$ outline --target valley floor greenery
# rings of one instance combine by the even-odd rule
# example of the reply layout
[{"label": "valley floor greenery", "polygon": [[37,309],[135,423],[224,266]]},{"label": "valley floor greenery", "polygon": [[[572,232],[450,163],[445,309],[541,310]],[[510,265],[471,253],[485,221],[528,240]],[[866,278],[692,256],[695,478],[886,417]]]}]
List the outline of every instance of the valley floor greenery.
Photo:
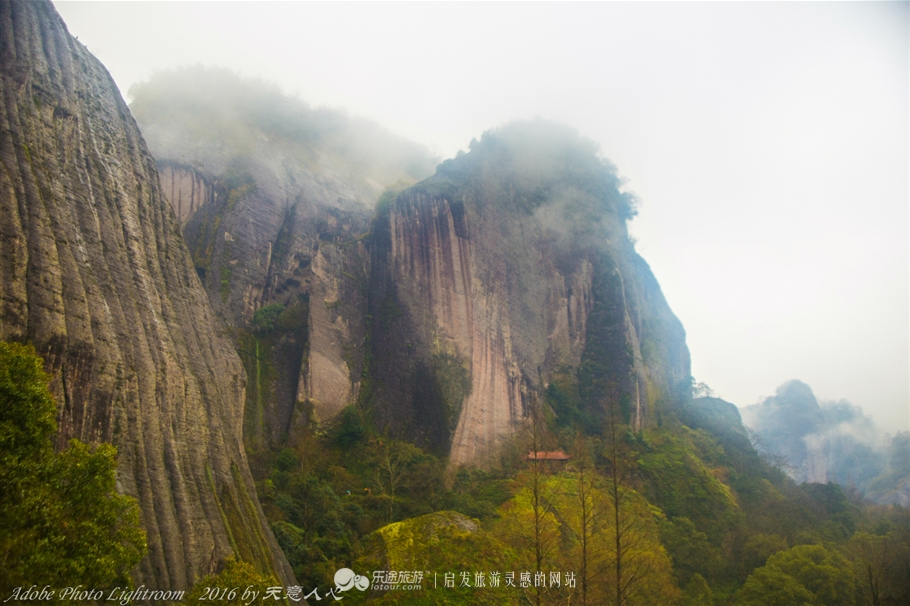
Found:
[{"label": "valley floor greenery", "polygon": [[[762,460],[747,442],[732,440],[722,430],[693,429],[665,413],[663,425],[635,433],[616,415],[606,414],[603,428],[586,432],[558,421],[551,402],[544,402],[527,426],[486,469],[447,470],[444,458],[376,430],[367,408],[352,404],[330,422],[299,427],[284,443],[250,454],[264,511],[305,593],[317,588],[323,597],[335,585],[334,573],[345,566],[367,576],[378,570],[424,572],[423,590],[346,592],[343,597],[353,604],[591,604],[621,606],[660,604],[684,606],[726,605],[895,606],[910,603],[910,511],[898,506],[872,506],[836,484],[796,484],[779,469]],[[64,452],[53,451],[56,409],[41,362],[29,346],[0,343],[0,592],[7,597],[17,586],[47,583],[52,586],[80,585],[98,588],[129,584],[129,573],[147,550],[135,501],[115,492],[115,449],[106,444],[91,447],[74,440]],[[186,602],[197,603],[207,585],[255,587],[263,593],[279,581],[233,559],[217,574],[198,580]],[[527,452],[560,450],[571,454],[569,462],[528,460]],[[451,575],[452,587],[430,590],[430,574],[439,586]]]},{"label": "valley floor greenery", "polygon": [[[330,423],[302,428],[284,446],[254,457],[262,505],[302,587],[330,589],[335,571],[346,566],[364,575],[374,570],[419,570],[443,573],[515,571],[515,588],[477,586],[473,575],[469,584],[434,591],[345,593],[352,603],[411,604],[603,604],[632,606],[640,604],[717,605],[893,605],[910,603],[910,511],[896,506],[873,506],[835,484],[796,484],[779,469],[763,461],[748,444],[739,444],[671,419],[659,427],[636,433],[620,422],[588,434],[559,425],[550,413],[509,444],[489,470],[463,469],[448,475],[444,459],[375,430],[366,411],[353,404]],[[574,572],[575,586],[519,586],[518,575],[525,570],[532,575]],[[573,456],[568,463],[526,460],[528,451],[561,449]]]}]

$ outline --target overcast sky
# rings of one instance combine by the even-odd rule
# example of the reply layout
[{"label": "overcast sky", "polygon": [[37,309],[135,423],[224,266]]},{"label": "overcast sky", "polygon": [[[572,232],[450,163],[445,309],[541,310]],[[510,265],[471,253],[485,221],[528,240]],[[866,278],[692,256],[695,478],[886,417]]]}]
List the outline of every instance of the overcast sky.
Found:
[{"label": "overcast sky", "polygon": [[543,117],[569,124],[596,141],[641,200],[640,215],[630,223],[639,251],[651,265],[671,306],[687,330],[693,374],[727,400],[745,407],[794,377],[809,384],[820,399],[846,399],[863,407],[887,432],[910,429],[910,145],[910,12],[908,3],[763,3],[451,4],[55,2],[70,31],[105,64],[123,92],[158,70],[199,63],[227,67],[247,76],[262,76],[313,105],[339,108],[376,121],[448,158],[486,130],[513,119]]}]

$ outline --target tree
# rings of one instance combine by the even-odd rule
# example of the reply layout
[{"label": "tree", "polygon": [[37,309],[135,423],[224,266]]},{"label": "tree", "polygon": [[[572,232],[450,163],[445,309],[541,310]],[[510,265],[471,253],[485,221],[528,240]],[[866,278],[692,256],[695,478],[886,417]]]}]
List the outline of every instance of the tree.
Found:
[{"label": "tree", "polygon": [[[574,490],[569,493],[572,501],[564,514],[573,528],[578,544],[578,585],[581,595],[581,604],[589,604],[594,596],[595,585],[600,579],[604,570],[602,538],[605,520],[605,495],[598,488],[598,477],[591,462],[587,442],[583,433],[578,432],[573,450],[575,457],[573,472],[575,483]],[[569,513],[573,511],[578,513],[573,516]]]},{"label": "tree", "polygon": [[885,573],[892,556],[889,552],[890,546],[884,537],[872,535],[862,532],[858,532],[851,539],[847,547],[852,557],[858,586],[865,602],[874,606],[881,606],[885,582]]},{"label": "tree", "polygon": [[146,537],[139,524],[138,508],[133,498],[116,493],[116,448],[106,443],[93,448],[73,439],[68,449],[58,454],[54,452],[52,441],[56,428],[55,420],[56,406],[47,386],[48,378],[33,348],[13,343],[0,343],[0,591],[7,592],[16,586],[45,585],[56,587],[81,585],[97,589],[129,583],[129,572],[146,552]]},{"label": "tree", "polygon": [[411,478],[411,468],[416,460],[421,456],[421,450],[409,442],[395,441],[384,441],[380,440],[375,448],[376,464],[374,481],[378,490],[387,497],[389,508],[388,522],[392,522],[394,518],[394,509],[396,497],[401,490],[408,488]]},{"label": "tree", "polygon": [[862,603],[872,606],[886,606],[910,603],[910,527],[907,523],[910,516],[906,510],[895,509],[899,516],[902,512],[905,516],[903,523],[883,536],[879,536],[860,532],[855,534],[847,545],[847,552],[852,561],[858,588]]},{"label": "tree", "polygon": [[736,606],[770,605],[847,606],[853,605],[856,595],[853,572],[848,561],[839,552],[827,549],[821,545],[800,545],[771,556],[765,565],[752,573],[737,596]]},{"label": "tree", "polygon": [[[698,530],[691,520],[685,517],[677,517],[670,519],[659,519],[660,535],[661,541],[671,556],[673,562],[676,581],[681,586],[691,582],[692,577],[697,574],[703,578],[715,580],[724,566],[724,560],[718,547],[712,544],[705,533]],[[765,564],[763,560],[757,565]],[[787,548],[785,543],[782,548]]]},{"label": "tree", "polygon": [[689,582],[686,586],[682,596],[682,606],[711,606],[713,603],[713,593],[708,584],[702,575],[695,573]]},{"label": "tree", "polygon": [[755,570],[749,577],[737,596],[736,606],[813,606],[817,604],[814,594],[793,577],[776,568],[766,566]]},{"label": "tree", "polygon": [[666,552],[660,544],[654,515],[647,501],[631,487],[633,459],[628,440],[629,429],[622,421],[621,404],[616,396],[617,388],[613,385],[607,401],[606,455],[609,460],[608,485],[608,500],[606,536],[608,602],[614,606],[631,606],[635,604],[668,603],[677,597],[678,591],[672,581],[672,565]]},{"label": "tree", "polygon": [[767,562],[768,558],[776,553],[786,550],[788,546],[786,539],[778,535],[772,534],[756,533],[748,538],[743,546],[741,559],[746,571],[750,571],[762,566]]},{"label": "tree", "polygon": [[715,393],[705,382],[695,382],[694,378],[692,378],[691,396],[693,399],[698,398],[710,398],[714,397]]},{"label": "tree", "polygon": [[[501,508],[501,520],[498,529],[504,541],[512,546],[518,559],[520,569],[530,571],[535,578],[549,570],[562,570],[561,562],[557,561],[561,526],[556,504],[563,489],[557,477],[544,475],[539,469],[540,463],[534,462],[531,469],[519,475],[517,482],[520,487],[513,498]],[[537,583],[524,587],[525,599],[532,604],[538,605],[547,603],[548,588]]]},{"label": "tree", "polygon": [[267,333],[275,328],[276,322],[285,310],[285,305],[278,303],[273,303],[256,310],[253,317],[253,326],[255,330],[261,333]]},{"label": "tree", "polygon": [[611,495],[608,501],[607,517],[611,523],[606,525],[604,533],[607,569],[604,576],[607,593],[605,602],[614,606],[639,606],[674,603],[680,592],[674,582],[672,564],[669,556],[659,540],[657,521],[659,515],[645,499],[630,487],[626,486]]},{"label": "tree", "polygon": [[[531,452],[535,453],[530,463],[530,468],[524,476],[524,488],[516,500],[521,506],[519,512],[523,513],[525,520],[518,525],[518,534],[522,537],[526,552],[530,551],[532,565],[536,574],[543,573],[555,552],[558,545],[559,535],[559,522],[556,516],[555,507],[558,497],[558,487],[547,474],[543,466],[547,464],[536,456],[543,448],[543,439],[544,425],[539,406],[532,407],[531,444]],[[535,582],[532,597],[534,604],[541,605],[546,588],[540,587]]]},{"label": "tree", "polygon": [[[407,591],[385,591],[373,585],[370,592],[347,592],[344,597],[358,603],[360,598],[371,604],[399,604],[411,606],[468,605],[493,605],[514,604],[515,589],[506,585],[501,572],[509,570],[516,563],[512,551],[493,535],[480,527],[477,521],[454,511],[438,511],[391,524],[378,529],[365,539],[361,557],[350,567],[356,571],[434,571],[424,576],[421,590]],[[445,571],[454,573],[455,579],[451,587],[446,586]],[[489,572],[497,572],[499,578],[492,582]],[[460,571],[472,572],[466,580],[461,576]]]}]

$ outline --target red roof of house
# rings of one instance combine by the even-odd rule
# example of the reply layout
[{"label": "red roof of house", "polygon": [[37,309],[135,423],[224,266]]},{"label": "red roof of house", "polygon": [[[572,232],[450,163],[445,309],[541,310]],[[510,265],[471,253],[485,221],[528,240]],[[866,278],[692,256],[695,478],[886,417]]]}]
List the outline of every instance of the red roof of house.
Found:
[{"label": "red roof of house", "polygon": [[527,458],[529,460],[552,460],[563,461],[568,460],[572,457],[560,450],[558,451],[529,451]]}]

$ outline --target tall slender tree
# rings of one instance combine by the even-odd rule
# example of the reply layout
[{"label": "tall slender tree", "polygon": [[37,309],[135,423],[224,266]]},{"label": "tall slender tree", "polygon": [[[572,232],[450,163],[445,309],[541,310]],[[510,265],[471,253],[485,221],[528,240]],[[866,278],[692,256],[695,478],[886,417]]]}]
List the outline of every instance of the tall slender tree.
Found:
[{"label": "tall slender tree", "polygon": [[[530,500],[531,526],[530,530],[533,549],[533,562],[535,569],[535,580],[544,572],[546,564],[557,547],[559,535],[559,526],[555,514],[556,495],[551,484],[546,476],[545,462],[537,456],[544,448],[544,424],[539,406],[535,403],[532,412],[531,439],[531,451],[535,455],[529,460],[530,467],[527,478],[528,495]],[[533,586],[533,601],[538,606],[543,603],[543,595],[546,589],[535,582]]]},{"label": "tall slender tree", "polygon": [[502,536],[515,550],[520,559],[520,565],[533,576],[532,581],[516,582],[524,592],[523,600],[535,605],[550,603],[556,588],[552,589],[539,580],[550,571],[559,569],[562,564],[559,551],[561,532],[561,514],[558,509],[563,493],[559,479],[548,472],[547,462],[530,455],[544,450],[548,441],[540,411],[535,408],[532,412],[530,421],[520,442],[523,446],[522,455],[524,469],[517,477],[517,489],[513,498],[504,506],[499,527]]},{"label": "tall slender tree", "polygon": [[617,387],[613,384],[608,388],[606,440],[606,455],[609,460],[607,526],[606,531],[608,568],[605,575],[608,589],[608,602],[613,606],[635,606],[639,604],[668,603],[677,597],[679,593],[672,580],[672,564],[657,536],[656,523],[647,502],[633,489],[632,478],[634,459],[631,449],[629,429],[624,421]]},{"label": "tall slender tree", "polygon": [[597,489],[598,476],[591,460],[588,443],[583,433],[578,432],[572,452],[574,460],[572,466],[575,483],[569,497],[570,505],[569,509],[575,511],[576,515],[567,517],[572,521],[572,526],[578,542],[578,589],[580,593],[580,603],[584,605],[599,603],[595,586],[603,575],[603,547],[601,543],[606,513],[603,493]]}]

